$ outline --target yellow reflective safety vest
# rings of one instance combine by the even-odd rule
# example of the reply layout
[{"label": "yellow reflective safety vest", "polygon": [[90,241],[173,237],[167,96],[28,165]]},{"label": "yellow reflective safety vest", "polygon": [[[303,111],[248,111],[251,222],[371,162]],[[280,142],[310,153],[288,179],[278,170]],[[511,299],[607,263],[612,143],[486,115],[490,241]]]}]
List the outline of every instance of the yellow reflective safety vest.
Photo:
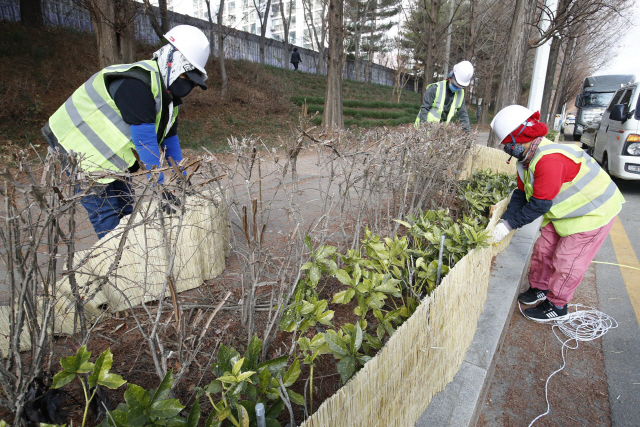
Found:
[{"label": "yellow reflective safety vest", "polygon": [[[447,80],[443,80],[429,85],[428,88],[436,84],[436,95],[431,108],[427,116],[427,122],[440,122],[444,108],[446,93]],[[450,122],[464,101],[464,88],[454,92],[454,97],[448,114],[446,118],[446,123]]]},{"label": "yellow reflective safety vest", "polygon": [[[162,115],[162,88],[161,77],[156,60],[147,60],[134,63],[109,66],[95,74],[72,94],[67,100],[49,119],[48,126],[60,145],[68,152],[73,151],[81,154],[80,168],[85,172],[95,175],[105,170],[123,171],[132,166],[136,160],[132,152],[134,145],[131,138],[130,125],[125,122],[107,88],[108,78],[123,76],[137,78],[149,84],[156,106],[155,130],[158,132]],[[180,108],[175,106],[159,142],[161,142],[174,123]],[[101,179],[100,182],[108,182],[114,179]]]},{"label": "yellow reflective safety vest", "polygon": [[544,155],[559,153],[581,165],[579,172],[573,180],[562,185],[558,194],[552,201],[552,206],[549,212],[545,213],[542,227],[552,222],[558,234],[563,237],[573,234],[594,230],[607,224],[621,211],[621,206],[625,201],[621,193],[609,176],[592,158],[581,149],[572,144],[558,144],[543,138],[526,171],[520,162],[516,163],[518,174],[524,185],[525,194],[528,201],[533,195],[534,174],[536,165]]}]

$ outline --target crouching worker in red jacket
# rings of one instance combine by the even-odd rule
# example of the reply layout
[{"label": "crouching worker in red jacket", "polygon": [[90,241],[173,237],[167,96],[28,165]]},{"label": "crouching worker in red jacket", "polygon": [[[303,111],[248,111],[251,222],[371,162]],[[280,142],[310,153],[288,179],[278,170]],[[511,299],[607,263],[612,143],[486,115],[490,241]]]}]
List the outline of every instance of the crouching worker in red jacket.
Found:
[{"label": "crouching worker in red jacket", "polygon": [[512,105],[501,110],[492,121],[491,127],[501,141],[505,152],[517,159],[518,188],[514,191],[506,211],[494,231],[494,242],[499,242],[512,230],[523,226],[543,216],[541,234],[534,246],[528,279],[530,288],[518,297],[519,303],[531,305],[541,302],[537,306],[525,309],[523,314],[529,319],[540,322],[560,320],[568,316],[567,303],[571,300],[587,269],[605,239],[624,200],[616,185],[592,158],[574,144],[561,144],[552,142],[544,137],[548,131],[547,125],[539,122],[540,114],[518,105]]}]

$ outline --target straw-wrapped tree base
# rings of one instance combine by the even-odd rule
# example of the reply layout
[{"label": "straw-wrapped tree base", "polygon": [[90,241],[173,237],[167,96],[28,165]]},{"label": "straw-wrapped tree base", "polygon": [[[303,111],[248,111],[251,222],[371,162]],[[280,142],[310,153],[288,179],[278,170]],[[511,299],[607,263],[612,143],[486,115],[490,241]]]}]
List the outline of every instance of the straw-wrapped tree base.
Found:
[{"label": "straw-wrapped tree base", "polygon": [[[225,267],[225,257],[229,251],[229,229],[226,211],[220,197],[214,197],[210,200],[193,196],[187,199],[185,213],[181,220],[177,215],[164,218],[164,227],[157,217],[150,220],[150,213],[157,209],[155,202],[147,203],[131,218],[125,217],[118,227],[105,236],[90,249],[76,253],[74,274],[80,295],[85,299],[84,310],[88,322],[93,322],[101,315],[123,310],[170,295],[166,285],[171,254],[175,248],[172,272],[176,293],[198,287],[206,280],[210,280],[222,273]],[[55,315],[55,334],[72,334],[77,327],[74,301],[68,275],[58,282]],[[0,307],[0,335],[9,336],[10,307]],[[27,328],[22,332],[21,351],[27,350],[31,347]],[[113,271],[108,271],[125,237],[121,260]],[[8,343],[0,340],[0,350],[7,352]],[[124,234],[128,224],[133,226]]]}]

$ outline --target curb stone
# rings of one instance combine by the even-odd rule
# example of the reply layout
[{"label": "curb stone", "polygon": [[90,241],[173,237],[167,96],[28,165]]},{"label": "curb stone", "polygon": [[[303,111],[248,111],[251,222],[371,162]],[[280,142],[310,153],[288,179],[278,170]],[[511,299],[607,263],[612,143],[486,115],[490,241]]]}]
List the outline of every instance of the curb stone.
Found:
[{"label": "curb stone", "polygon": [[513,237],[509,246],[497,256],[491,272],[487,297],[483,312],[478,319],[477,330],[458,372],[445,389],[434,396],[429,405],[416,423],[415,427],[440,426],[460,427],[465,426],[475,426],[480,415],[494,372],[521,286],[526,278],[527,268],[541,220],[540,219],[519,229]]}]

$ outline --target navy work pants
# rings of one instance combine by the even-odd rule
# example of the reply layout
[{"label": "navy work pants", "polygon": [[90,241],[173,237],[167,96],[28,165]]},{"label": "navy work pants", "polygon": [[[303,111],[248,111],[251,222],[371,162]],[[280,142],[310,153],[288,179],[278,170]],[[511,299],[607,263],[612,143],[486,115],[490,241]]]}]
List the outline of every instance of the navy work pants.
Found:
[{"label": "navy work pants", "polygon": [[134,192],[129,182],[125,182],[116,180],[108,184],[100,194],[90,194],[82,198],[81,203],[88,213],[90,221],[99,239],[118,226],[121,218],[132,213],[134,202]]}]

